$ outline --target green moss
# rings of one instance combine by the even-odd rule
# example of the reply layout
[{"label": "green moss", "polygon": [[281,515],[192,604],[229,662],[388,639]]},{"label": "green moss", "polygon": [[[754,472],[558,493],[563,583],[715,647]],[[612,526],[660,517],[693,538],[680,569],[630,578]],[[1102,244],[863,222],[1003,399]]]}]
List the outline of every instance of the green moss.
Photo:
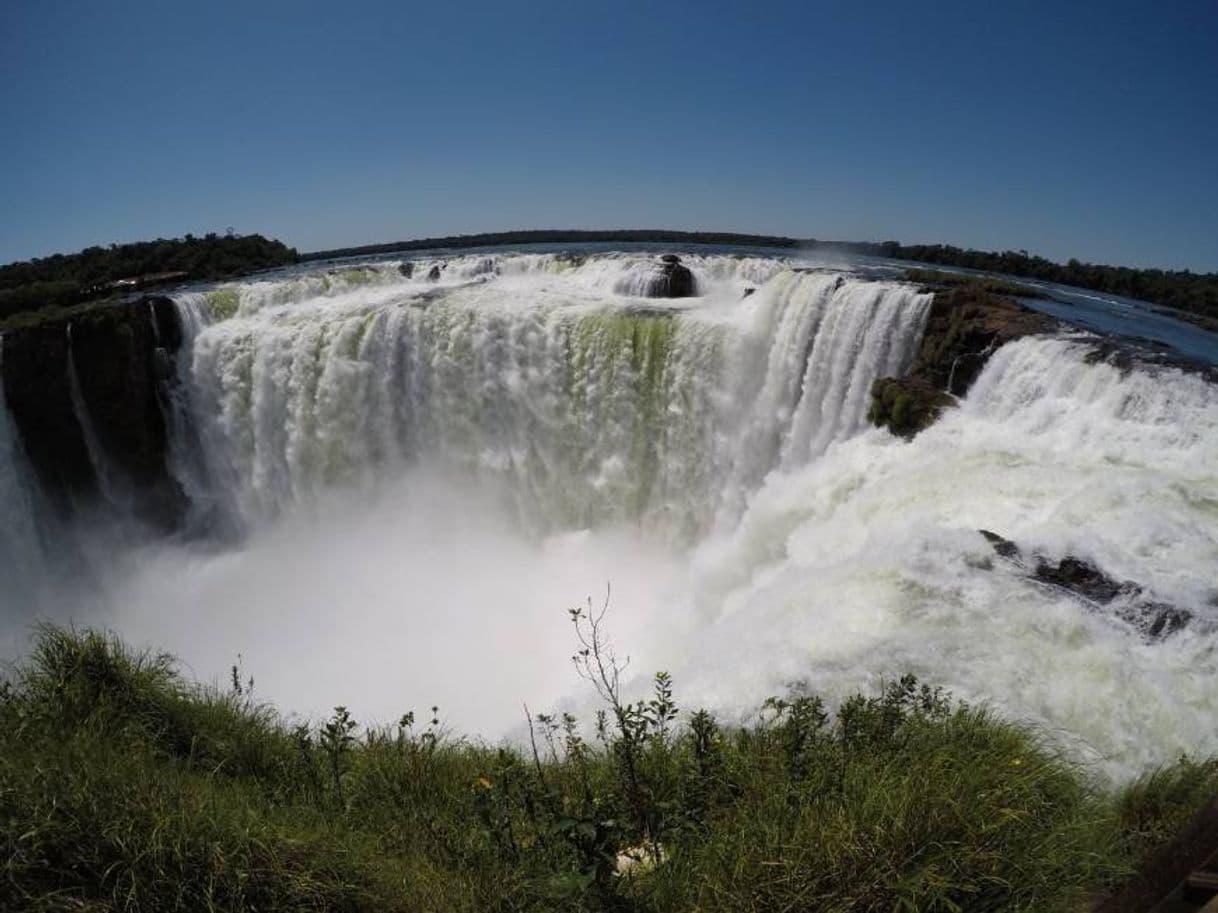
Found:
[{"label": "green moss", "polygon": [[226,286],[208,291],[205,295],[205,299],[208,311],[213,321],[217,322],[229,319],[237,314],[240,304],[240,296],[238,288]]}]

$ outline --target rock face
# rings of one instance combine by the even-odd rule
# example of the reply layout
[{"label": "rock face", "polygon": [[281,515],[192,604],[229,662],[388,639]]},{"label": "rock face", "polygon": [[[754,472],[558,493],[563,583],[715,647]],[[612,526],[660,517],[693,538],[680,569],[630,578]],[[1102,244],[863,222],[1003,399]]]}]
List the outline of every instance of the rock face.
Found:
[{"label": "rock face", "polygon": [[911,437],[934,422],[943,411],[968,391],[992,353],[1003,344],[1026,335],[1050,331],[1057,325],[1053,319],[1029,310],[1012,299],[995,295],[975,286],[963,285],[945,289],[929,289],[934,295],[921,346],[908,375],[903,378],[879,378],[873,384],[869,420],[903,437]]},{"label": "rock face", "polygon": [[691,271],[680,262],[680,258],[674,254],[665,254],[660,257],[659,269],[647,288],[647,297],[658,298],[674,298],[691,297],[696,294],[696,283]]},{"label": "rock face", "polygon": [[992,352],[1005,343],[1024,336],[1051,331],[1058,325],[1053,319],[1025,308],[1012,299],[995,295],[967,286],[960,286],[935,293],[919,353],[910,374],[922,378],[956,397],[964,395],[980,373]]},{"label": "rock face", "polygon": [[[4,334],[3,394],[27,455],[49,499],[63,513],[105,494],[121,500],[140,518],[166,530],[177,525],[185,509],[185,497],[167,469],[167,432],[163,397],[173,370],[172,359],[182,341],[181,327],[172,300],[158,297],[98,308]],[[75,373],[81,416],[71,380]]]},{"label": "rock face", "polygon": [[1033,555],[1027,558],[1015,543],[991,531],[982,529],[980,533],[989,543],[997,555],[1005,559],[1032,580],[1061,590],[1077,598],[1089,608],[1108,610],[1116,617],[1140,631],[1148,639],[1155,640],[1171,635],[1186,626],[1192,618],[1192,612],[1145,597],[1143,587],[1132,581],[1116,581],[1088,561],[1072,556],[1066,556],[1055,562],[1043,556]]}]

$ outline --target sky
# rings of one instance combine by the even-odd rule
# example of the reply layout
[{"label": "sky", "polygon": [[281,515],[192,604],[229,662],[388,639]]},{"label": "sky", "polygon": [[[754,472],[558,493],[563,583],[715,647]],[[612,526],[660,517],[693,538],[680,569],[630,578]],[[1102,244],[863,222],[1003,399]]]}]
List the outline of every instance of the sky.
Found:
[{"label": "sky", "polygon": [[579,2],[240,2],[3,0],[0,20],[0,262],[123,241],[227,231],[264,233],[304,251],[429,236],[529,228],[664,228],[754,232],[834,239],[945,243],[1139,266],[1218,271],[1218,2],[1028,2]]}]

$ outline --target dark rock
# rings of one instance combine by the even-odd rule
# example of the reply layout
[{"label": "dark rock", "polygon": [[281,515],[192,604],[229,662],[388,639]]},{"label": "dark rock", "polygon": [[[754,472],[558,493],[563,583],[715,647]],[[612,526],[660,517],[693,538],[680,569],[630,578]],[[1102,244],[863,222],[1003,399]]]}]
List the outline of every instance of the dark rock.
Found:
[{"label": "dark rock", "polygon": [[1131,617],[1121,614],[1128,621],[1144,629],[1150,638],[1161,638],[1177,632],[1186,626],[1192,618],[1191,613],[1164,603],[1154,602],[1146,602],[1137,607],[1137,614]]},{"label": "dark rock", "polygon": [[[1012,299],[991,293],[978,286],[964,285],[935,290],[922,341],[909,372],[903,379],[883,378],[873,384],[870,417],[873,423],[908,438],[932,424],[944,409],[966,394],[992,353],[1003,344],[1023,336],[1051,331],[1058,325],[1053,319],[1030,310]],[[901,412],[894,421],[893,411]]]},{"label": "dark rock", "polygon": [[413,277],[414,267],[413,261],[406,261],[398,265],[398,270],[402,276],[409,279]]},{"label": "dark rock", "polygon": [[1053,319],[1030,310],[1010,299],[965,286],[935,293],[921,345],[909,374],[922,378],[957,397],[965,395],[991,354],[1005,343],[1024,336],[1052,331],[1058,324]]},{"label": "dark rock", "polygon": [[692,272],[679,262],[679,258],[670,254],[661,256],[660,268],[648,286],[645,296],[655,298],[675,298],[690,297],[696,294],[696,285]]},{"label": "dark rock", "polygon": [[1140,631],[1150,640],[1162,639],[1182,629],[1192,620],[1193,614],[1187,610],[1158,601],[1145,598],[1143,587],[1132,581],[1116,581],[1088,561],[1067,555],[1055,563],[1042,556],[1033,556],[1035,562],[1029,566],[1018,546],[1014,542],[983,528],[980,532],[999,556],[1009,560],[1036,582],[1053,587],[1077,598],[1090,608],[1108,610],[1116,617]]},{"label": "dark rock", "polygon": [[757,289],[750,287],[745,289],[743,293],[742,298],[746,298],[752,295]]},{"label": "dark rock", "polygon": [[1091,563],[1067,555],[1055,565],[1042,558],[1038,559],[1033,575],[1041,581],[1070,590],[1095,602],[1108,603],[1120,595],[1136,595],[1141,589],[1131,582],[1118,583],[1105,575]]},{"label": "dark rock", "polygon": [[145,299],[150,310],[155,340],[158,346],[164,349],[170,354],[175,354],[181,347],[183,340],[182,326],[175,303],[170,298],[163,296],[153,296]]},{"label": "dark rock", "polygon": [[1001,557],[1008,558],[1016,558],[1020,556],[1020,551],[1017,545],[1013,542],[993,532],[981,528],[979,532],[991,545],[996,553]]},{"label": "dark rock", "polygon": [[441,267],[438,265],[433,265],[428,273],[427,278],[430,281],[439,281],[441,274]]},{"label": "dark rock", "polygon": [[867,418],[878,427],[885,427],[898,436],[911,438],[936,420],[943,409],[956,403],[953,397],[919,378],[879,378],[873,384],[871,392],[872,399]]},{"label": "dark rock", "polygon": [[100,494],[100,486],[73,399],[69,375],[69,358],[74,366],[84,407],[109,475],[124,488],[136,516],[164,529],[174,528],[185,512],[185,497],[166,467],[167,433],[164,415],[163,382],[173,374],[172,359],[183,338],[173,301],[166,298],[143,298],[122,304],[104,307],[6,332],[4,342],[3,393],[27,455],[49,501],[64,513]]}]

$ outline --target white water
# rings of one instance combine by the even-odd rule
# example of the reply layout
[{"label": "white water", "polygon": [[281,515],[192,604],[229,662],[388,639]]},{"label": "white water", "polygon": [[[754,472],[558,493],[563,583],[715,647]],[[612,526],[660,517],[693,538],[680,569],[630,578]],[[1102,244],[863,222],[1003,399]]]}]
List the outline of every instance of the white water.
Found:
[{"label": "white water", "polygon": [[[999,350],[962,406],[908,444],[864,425],[870,379],[903,370],[916,345],[927,302],[903,286],[784,271],[772,261],[689,259],[704,297],[676,302],[641,301],[613,291],[646,257],[594,258],[574,268],[550,256],[450,259],[438,284],[382,265],[347,283],[315,276],[247,284],[182,299],[190,350],[183,383],[202,442],[177,467],[193,497],[235,518],[247,532],[240,546],[218,550],[163,542],[108,558],[67,614],[176,651],[200,678],[222,677],[239,651],[263,696],[311,714],[344,702],[365,720],[437,704],[451,723],[495,737],[520,722],[522,700],[537,709],[582,693],[567,660],[571,643],[564,609],[614,584],[611,629],[639,676],[669,668],[686,703],[705,702],[727,717],[742,714],[797,679],[833,696],[909,671],[1046,728],[1117,776],[1190,750],[1215,751],[1215,569],[1218,565],[1218,390],[1196,377],[1088,364],[1082,341],[1027,339]],[[1079,555],[1200,617],[1183,632],[1157,643],[1064,595],[1037,587],[993,557],[977,528],[994,529],[1034,553]]]},{"label": "white water", "polygon": [[[723,296],[664,303],[605,297],[599,280],[555,278],[544,269],[514,271],[495,282],[450,287],[439,297],[426,297],[392,268],[399,280],[271,307],[284,293],[266,288],[243,294],[237,316],[195,332],[187,379],[209,473],[220,498],[245,526],[255,526],[337,483],[367,484],[425,460],[459,464],[479,477],[504,479],[523,519],[534,529],[552,530],[634,520],[684,538],[707,529],[716,516],[730,523],[750,490],[777,464],[799,465],[862,427],[871,380],[904,371],[919,337],[930,298],[900,285],[865,282],[832,274],[782,272],[744,302],[729,284]],[[193,322],[209,303],[206,298],[184,302]],[[183,469],[187,491],[207,487]],[[620,272],[623,260],[605,261]]]},{"label": "white water", "polygon": [[[0,386],[0,581],[4,594],[0,599],[0,609],[35,599],[39,581],[44,575],[40,544],[41,537],[35,518],[35,488],[20,443],[19,436],[10,416]],[[0,647],[12,647],[13,635],[0,624]],[[3,336],[0,336],[0,377],[2,377],[3,351]]]}]

